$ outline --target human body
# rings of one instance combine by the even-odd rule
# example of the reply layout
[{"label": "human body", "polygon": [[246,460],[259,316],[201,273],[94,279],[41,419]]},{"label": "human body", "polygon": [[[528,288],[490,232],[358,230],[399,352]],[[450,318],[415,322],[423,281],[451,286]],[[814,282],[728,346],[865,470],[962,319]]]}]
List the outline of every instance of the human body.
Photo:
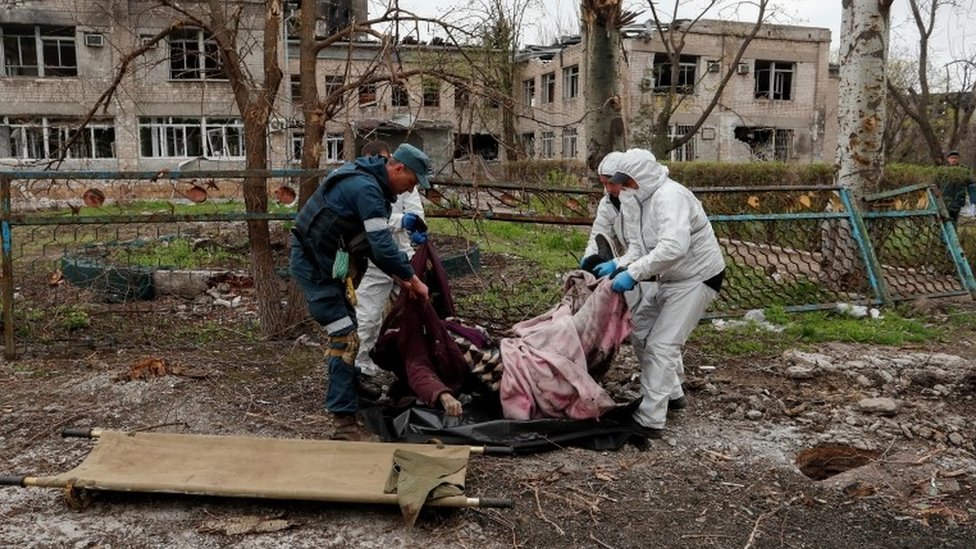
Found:
[{"label": "human body", "polygon": [[634,414],[634,421],[648,436],[659,437],[665,424],[669,403],[683,402],[682,380],[684,376],[682,356],[682,348],[709,305],[717,297],[724,275],[725,265],[719,244],[701,203],[687,188],[669,178],[667,168],[657,162],[652,153],[641,149],[630,149],[621,160],[613,181],[624,185],[621,201],[628,250],[614,267],[613,291],[627,292],[633,316],[634,330],[631,338],[641,369],[642,402]]},{"label": "human body", "polygon": [[[291,258],[291,273],[305,294],[310,313],[329,335],[327,358],[329,381],[326,397],[326,408],[335,416],[336,438],[360,438],[362,434],[357,427],[355,415],[358,410],[355,362],[358,346],[356,314],[347,291],[357,281],[369,258],[384,272],[398,279],[411,294],[427,299],[427,287],[416,275],[407,258],[394,241],[388,225],[395,195],[414,189],[419,182],[426,183],[428,159],[423,152],[409,145],[400,145],[390,161],[375,157],[358,159],[331,172],[298,213],[293,231]],[[341,272],[343,253],[348,254],[349,273],[336,273],[337,264]]]},{"label": "human body", "polygon": [[960,177],[944,178],[940,183],[939,187],[951,222],[955,225],[958,221],[961,210],[967,204],[967,198],[970,203],[976,204],[976,184],[968,167],[959,163],[960,156],[957,151],[950,151],[947,156],[947,165],[961,172]]}]

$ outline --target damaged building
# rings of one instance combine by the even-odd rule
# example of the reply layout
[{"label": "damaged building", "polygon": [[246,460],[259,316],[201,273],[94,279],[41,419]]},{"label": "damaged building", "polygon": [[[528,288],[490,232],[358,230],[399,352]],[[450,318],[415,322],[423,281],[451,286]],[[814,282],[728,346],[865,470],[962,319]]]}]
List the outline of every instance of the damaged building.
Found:
[{"label": "damaged building", "polygon": [[[838,76],[829,67],[830,33],[829,29],[765,24],[734,68],[730,66],[743,36],[751,30],[751,24],[716,20],[699,20],[688,30],[689,21],[676,21],[671,28],[673,32],[687,31],[677,71],[672,71],[667,51],[658,31],[650,24],[627,27],[621,34],[626,66],[617,67],[630,147],[660,106],[662,95],[673,90],[680,96],[680,105],[672,116],[667,137],[672,139],[689,134],[711,100],[719,82],[728,70],[733,72],[713,111],[689,141],[669,153],[672,161],[784,161],[793,162],[832,161],[836,150]],[[516,95],[519,105],[519,139],[530,158],[583,158],[585,104],[582,95],[583,44],[578,36],[563,37],[552,47],[528,47],[518,54],[523,74]]]},{"label": "damaged building", "polygon": [[[39,166],[65,153],[59,168],[150,171],[179,168],[197,160],[196,167],[235,168],[244,164],[244,126],[213,38],[203,30],[184,26],[159,41],[153,40],[174,18],[154,3],[131,0],[106,4],[92,0],[23,0],[0,8],[0,166]],[[578,37],[564,38],[551,47],[527,47],[517,55],[518,75],[510,94],[485,94],[475,81],[424,76],[453,64],[461,75],[467,62],[456,47],[435,38],[426,44],[410,37],[389,49],[368,35],[320,49],[317,60],[318,88],[322,97],[342,89],[343,104],[326,123],[321,164],[335,164],[354,157],[364,142],[377,137],[394,143],[410,142],[427,150],[439,175],[453,176],[465,162],[481,165],[514,158],[502,143],[520,146],[531,159],[584,159],[585,151],[582,45]],[[687,144],[671,152],[671,160],[778,160],[802,162],[832,159],[836,142],[837,77],[828,70],[829,30],[768,24],[752,42],[712,113]],[[685,97],[668,130],[671,137],[687,134],[708,102],[715,85],[734,52],[747,24],[702,20],[687,35],[676,89]],[[626,131],[633,137],[673,77],[659,36],[643,24],[623,31],[627,65],[620,68]],[[299,1],[287,1],[279,62],[284,73],[269,128],[270,166],[298,166],[304,137],[297,31]],[[321,0],[316,33],[325,36],[352,19],[366,18],[366,0]],[[262,4],[247,5],[240,29],[250,47],[241,50],[246,71],[262,74]],[[145,46],[105,109],[99,109],[79,136],[75,129],[113,81],[122,58]],[[513,105],[514,120],[505,140],[503,104]],[[382,78],[392,72],[410,75],[401,79]]]}]

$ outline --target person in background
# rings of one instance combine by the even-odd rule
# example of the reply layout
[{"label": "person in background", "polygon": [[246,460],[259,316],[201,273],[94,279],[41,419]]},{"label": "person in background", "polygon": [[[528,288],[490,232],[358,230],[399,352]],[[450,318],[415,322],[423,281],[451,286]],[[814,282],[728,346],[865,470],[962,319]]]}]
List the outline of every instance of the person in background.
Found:
[{"label": "person in background", "polygon": [[[391,296],[395,287],[393,279],[370,261],[365,274],[356,290],[357,302],[355,309],[358,324],[359,350],[356,359],[356,365],[361,376],[359,388],[361,394],[372,399],[380,398],[382,390],[372,380],[381,371],[369,355],[375,344],[383,321],[391,303]],[[423,228],[424,210],[418,190],[414,188],[409,191],[399,194],[393,204],[388,224],[392,236],[400,251],[404,252],[409,260],[414,256],[414,250],[411,244],[418,245],[426,241],[427,237],[426,232]],[[380,140],[374,140],[365,144],[360,152],[362,157],[380,157],[389,160],[391,152],[388,144]]]},{"label": "person in background", "polygon": [[631,148],[620,160],[611,182],[623,186],[620,196],[627,250],[623,257],[602,269],[611,271],[613,292],[628,293],[634,327],[631,340],[641,368],[640,377],[642,400],[633,417],[637,430],[649,438],[661,438],[668,410],[684,408],[685,399],[681,383],[684,376],[682,349],[691,333],[720,291],[725,272],[725,262],[717,239],[700,201],[685,187],[669,178],[669,169],[657,162],[651,151]]},{"label": "person in background", "polygon": [[325,329],[329,336],[326,354],[329,380],[325,403],[327,409],[333,416],[333,439],[362,440],[371,438],[357,420],[358,405],[355,360],[358,352],[357,321],[354,307],[355,289],[369,260],[400,283],[414,298],[427,300],[428,288],[416,275],[406,255],[395,243],[389,225],[393,202],[399,194],[413,190],[418,185],[428,188],[429,159],[424,152],[408,144],[403,144],[394,151],[389,161],[380,157],[362,157],[331,172],[299,211],[294,223],[290,261],[290,270],[293,278],[303,291],[312,317]]},{"label": "person in background", "polygon": [[946,155],[947,166],[961,172],[958,177],[942,177],[939,186],[940,191],[951,222],[956,225],[962,209],[967,205],[967,197],[970,204],[976,204],[976,183],[969,168],[960,163],[960,155],[958,151],[952,150]]},{"label": "person in background", "polygon": [[600,163],[597,170],[599,178],[605,189],[605,195],[601,198],[580,265],[581,269],[600,276],[605,276],[610,273],[597,274],[595,268],[599,265],[621,256],[624,252],[622,220],[620,213],[620,205],[619,194],[621,190],[621,185],[611,183],[610,179],[616,172],[617,164],[624,153],[616,151],[607,154]]}]

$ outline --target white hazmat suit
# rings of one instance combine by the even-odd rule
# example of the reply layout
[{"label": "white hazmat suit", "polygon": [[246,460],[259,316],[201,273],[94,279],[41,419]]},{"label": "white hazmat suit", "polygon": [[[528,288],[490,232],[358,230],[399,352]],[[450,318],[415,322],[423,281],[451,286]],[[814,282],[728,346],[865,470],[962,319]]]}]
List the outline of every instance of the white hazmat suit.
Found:
[{"label": "white hazmat suit", "polygon": [[641,369],[640,379],[643,399],[634,416],[636,422],[645,427],[660,429],[665,425],[669,401],[683,397],[681,383],[684,377],[682,347],[718,293],[724,273],[725,265],[720,246],[700,201],[686,187],[668,178],[668,168],[658,163],[651,152],[643,149],[631,149],[625,153],[616,169],[638,182],[638,190],[624,189],[621,194],[621,207],[628,250],[618,263],[639,284],[626,294],[632,311],[634,326],[632,341]]},{"label": "white hazmat suit", "polygon": [[[394,287],[394,281],[370,261],[367,269],[356,291],[357,303],[355,310],[358,323],[358,334],[360,345],[356,361],[356,365],[364,375],[374,376],[380,369],[368,355],[376,343],[380,328],[390,303],[390,297]],[[423,218],[424,214],[420,193],[416,189],[399,195],[392,206],[392,212],[388,224],[397,245],[410,259],[414,254],[408,231],[401,226],[404,213],[414,213]]]},{"label": "white hazmat suit", "polygon": [[[619,257],[627,250],[624,243],[623,222],[620,212],[618,199],[612,197],[610,193],[606,192],[599,202],[594,220],[583,256],[585,258],[599,254],[599,248],[597,244],[597,235],[603,235],[611,245],[613,257]],[[597,172],[599,176],[610,178],[616,173],[619,161],[623,156],[622,152],[615,151],[607,154],[599,164]],[[602,257],[602,261],[613,259],[609,257]]]}]

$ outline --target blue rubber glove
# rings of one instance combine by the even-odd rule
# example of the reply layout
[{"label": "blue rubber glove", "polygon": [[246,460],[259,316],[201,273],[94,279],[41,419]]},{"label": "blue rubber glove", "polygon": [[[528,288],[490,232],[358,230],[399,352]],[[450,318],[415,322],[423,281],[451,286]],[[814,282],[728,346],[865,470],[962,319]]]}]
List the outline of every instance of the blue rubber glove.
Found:
[{"label": "blue rubber glove", "polygon": [[593,273],[599,278],[605,277],[609,275],[614,272],[617,267],[617,262],[614,260],[610,260],[599,264],[593,269]]},{"label": "blue rubber glove", "polygon": [[621,293],[631,290],[636,286],[637,282],[627,271],[623,271],[613,279],[611,289],[616,292]]},{"label": "blue rubber glove", "polygon": [[414,231],[421,228],[425,225],[420,217],[416,213],[408,212],[403,214],[401,222],[402,228],[408,231]]},{"label": "blue rubber glove", "polygon": [[410,240],[412,244],[416,245],[420,245],[427,242],[428,238],[427,233],[423,231],[414,231],[410,233]]}]

